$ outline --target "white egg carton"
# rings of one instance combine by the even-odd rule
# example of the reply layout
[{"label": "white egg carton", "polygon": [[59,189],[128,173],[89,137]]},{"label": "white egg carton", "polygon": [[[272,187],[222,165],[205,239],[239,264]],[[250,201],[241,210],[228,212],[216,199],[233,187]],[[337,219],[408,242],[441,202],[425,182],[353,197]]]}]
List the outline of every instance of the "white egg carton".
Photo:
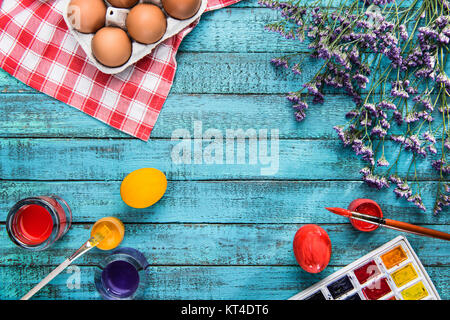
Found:
[{"label": "white egg carton", "polygon": [[[180,32],[200,17],[206,9],[207,5],[207,0],[203,0],[200,8],[196,15],[189,19],[183,20],[178,20],[171,17],[166,14],[167,22],[167,29],[162,39],[155,43],[147,45],[132,41],[132,54],[129,60],[122,66],[111,68],[99,63],[92,53],[92,48],[91,44],[94,34],[84,34],[74,29],[68,17],[68,9],[70,0],[63,0],[63,17],[70,31],[74,36],[89,58],[92,64],[96,66],[101,72],[108,74],[116,74],[121,72],[141,59],[152,52],[152,51],[157,45]],[[106,21],[106,26],[113,26],[121,28],[126,31],[125,22],[130,9],[125,9],[112,7],[106,0],[105,2],[107,6]],[[157,5],[162,9],[161,0],[140,0],[139,3],[151,3]]]}]

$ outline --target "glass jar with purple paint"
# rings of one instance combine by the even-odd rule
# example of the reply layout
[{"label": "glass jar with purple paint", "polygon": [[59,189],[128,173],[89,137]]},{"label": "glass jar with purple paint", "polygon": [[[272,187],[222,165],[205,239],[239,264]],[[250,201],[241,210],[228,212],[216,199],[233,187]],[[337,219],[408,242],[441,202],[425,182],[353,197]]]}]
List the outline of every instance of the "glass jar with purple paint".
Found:
[{"label": "glass jar with purple paint", "polygon": [[100,269],[95,272],[95,285],[97,290],[105,300],[126,300],[139,299],[143,292],[147,282],[145,269],[147,268],[148,263],[144,255],[138,250],[131,248],[120,248],[104,259],[100,266]]}]

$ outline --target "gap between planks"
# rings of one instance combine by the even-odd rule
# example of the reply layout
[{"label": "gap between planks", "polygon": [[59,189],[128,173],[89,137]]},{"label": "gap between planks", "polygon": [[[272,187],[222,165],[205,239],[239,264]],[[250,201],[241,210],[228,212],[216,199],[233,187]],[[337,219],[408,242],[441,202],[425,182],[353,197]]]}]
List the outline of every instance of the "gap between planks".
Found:
[{"label": "gap between planks", "polygon": [[[208,267],[214,268],[215,267],[244,267],[255,268],[274,267],[281,268],[285,267],[286,268],[299,267],[299,264],[291,264],[279,265],[275,264],[269,265],[271,264],[263,265],[250,265],[252,264],[244,265],[239,265],[235,264],[225,265],[221,264],[213,265],[200,265],[192,264],[194,265],[178,264],[180,265],[174,264],[167,264],[163,265],[159,264],[150,264],[149,267],[169,267],[167,268],[176,267],[184,267],[188,268],[195,267],[201,268]],[[6,265],[0,264],[0,268],[7,268],[21,266],[19,267],[34,268],[48,267],[59,266],[56,264],[43,264],[35,265],[37,264],[23,265],[19,264],[15,265]],[[78,264],[74,263],[75,266],[87,268],[98,267],[98,264]],[[427,265],[423,265],[427,267],[440,268],[446,268],[450,265],[444,265],[440,264],[436,265]],[[336,268],[341,268],[347,265],[340,265],[328,264],[327,267]]]},{"label": "gap between planks", "polygon": [[[345,179],[288,179],[290,178],[282,179],[254,179],[250,178],[246,179],[237,179],[233,178],[231,179],[225,179],[221,180],[215,179],[200,179],[178,180],[167,179],[168,182],[175,183],[187,183],[191,182],[208,183],[273,183],[298,183],[321,182],[340,182],[359,183],[363,184],[363,180]],[[85,179],[60,179],[50,180],[44,179],[40,180],[34,179],[1,179],[0,177],[0,182],[13,182],[11,183],[20,182],[32,182],[67,183],[90,182],[97,183],[102,182],[106,183],[115,182],[120,182],[124,179],[93,180]],[[439,183],[441,180],[422,178],[418,178],[417,181],[422,182],[432,182]]]}]

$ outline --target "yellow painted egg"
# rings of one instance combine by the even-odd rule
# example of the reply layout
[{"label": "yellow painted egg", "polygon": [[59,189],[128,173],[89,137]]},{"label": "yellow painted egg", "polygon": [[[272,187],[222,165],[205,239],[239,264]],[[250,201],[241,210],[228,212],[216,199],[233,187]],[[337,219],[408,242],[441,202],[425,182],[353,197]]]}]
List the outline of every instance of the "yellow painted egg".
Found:
[{"label": "yellow painted egg", "polygon": [[106,217],[97,221],[93,226],[91,230],[91,237],[102,231],[105,226],[109,229],[109,232],[105,238],[101,241],[99,243],[96,247],[102,250],[111,250],[117,247],[122,241],[124,237],[125,230],[124,225],[120,219],[113,217]]},{"label": "yellow painted egg", "polygon": [[122,199],[128,206],[140,209],[150,207],[161,199],[165,192],[167,187],[167,180],[165,174],[159,170],[152,168],[142,168],[132,172],[126,176],[121,185],[120,191]]}]

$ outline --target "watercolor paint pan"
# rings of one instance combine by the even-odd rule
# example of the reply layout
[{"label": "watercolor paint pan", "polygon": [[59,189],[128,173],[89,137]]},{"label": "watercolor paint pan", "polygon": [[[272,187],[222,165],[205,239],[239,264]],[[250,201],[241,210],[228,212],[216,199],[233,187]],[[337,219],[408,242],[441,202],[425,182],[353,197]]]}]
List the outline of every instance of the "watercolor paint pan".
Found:
[{"label": "watercolor paint pan", "polygon": [[403,236],[399,236],[392,240],[305,290],[293,296],[288,300],[440,300],[440,296],[422,264],[407,239]]}]

